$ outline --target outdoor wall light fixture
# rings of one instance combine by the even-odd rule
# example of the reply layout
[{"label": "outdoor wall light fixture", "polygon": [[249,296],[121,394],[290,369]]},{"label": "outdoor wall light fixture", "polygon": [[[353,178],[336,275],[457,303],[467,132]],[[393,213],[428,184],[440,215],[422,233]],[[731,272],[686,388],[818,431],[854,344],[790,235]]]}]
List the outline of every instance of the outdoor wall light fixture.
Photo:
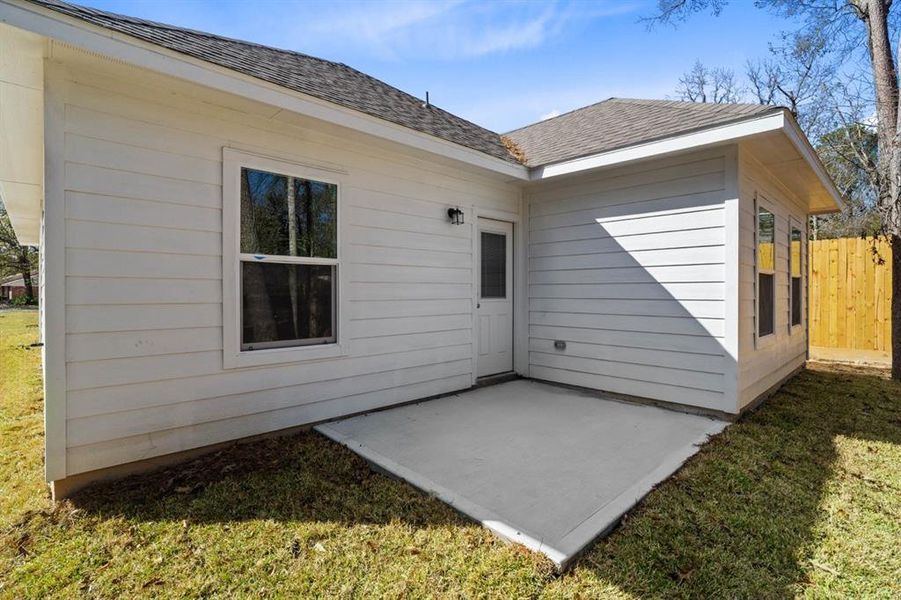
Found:
[{"label": "outdoor wall light fixture", "polygon": [[446,211],[451,223],[455,225],[464,225],[464,214],[462,210],[457,207],[455,208],[450,208]]}]

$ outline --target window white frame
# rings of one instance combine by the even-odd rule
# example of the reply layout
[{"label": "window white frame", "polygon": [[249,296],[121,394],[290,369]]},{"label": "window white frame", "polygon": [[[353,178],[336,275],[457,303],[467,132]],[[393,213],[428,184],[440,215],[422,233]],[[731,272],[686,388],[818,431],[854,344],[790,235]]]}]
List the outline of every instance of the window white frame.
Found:
[{"label": "window white frame", "polygon": [[[761,195],[755,192],[754,201],[754,243],[753,247],[754,257],[754,299],[755,313],[754,330],[755,348],[763,348],[775,342],[777,328],[776,319],[776,297],[778,254],[778,247],[776,235],[778,222],[778,214],[774,207]],[[761,269],[759,254],[759,239],[760,235],[759,214],[761,209],[765,210],[773,215],[774,220],[773,233],[773,271]],[[774,279],[772,288],[773,292],[772,305],[773,315],[773,332],[760,336],[760,294],[759,277],[761,273],[772,274]]]},{"label": "window white frame", "polygon": [[[342,229],[343,217],[342,188],[342,173],[225,147],[223,151],[223,195],[222,199],[223,229],[223,263],[222,267],[223,297],[223,368],[251,367],[332,358],[346,355],[345,333],[347,317],[342,305],[342,292],[347,289],[342,261]],[[241,337],[241,263],[248,259],[258,262],[266,262],[267,257],[253,254],[245,254],[240,252],[240,177],[242,167],[337,185],[337,250],[335,259],[279,256],[268,261],[274,263],[335,265],[336,274],[334,282],[333,307],[336,331],[335,342],[321,343],[311,340],[301,345],[292,344],[288,346],[278,343],[251,350],[242,350]]]},{"label": "window white frame", "polygon": [[[806,228],[794,217],[790,217],[788,231],[788,317],[788,330],[790,335],[804,326],[805,320],[805,298],[806,266],[807,243],[806,242]],[[800,270],[800,322],[796,324],[793,321],[793,304],[794,300],[793,287],[793,267],[792,236],[794,228],[800,232],[800,250],[799,254]]]}]

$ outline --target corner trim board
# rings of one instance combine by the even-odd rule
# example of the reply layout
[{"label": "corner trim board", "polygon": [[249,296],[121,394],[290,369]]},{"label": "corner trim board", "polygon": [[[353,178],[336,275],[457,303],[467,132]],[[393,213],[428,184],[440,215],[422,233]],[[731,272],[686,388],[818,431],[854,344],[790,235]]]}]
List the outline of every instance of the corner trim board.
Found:
[{"label": "corner trim board", "polygon": [[51,63],[45,62],[44,147],[45,161],[44,184],[44,243],[41,250],[44,255],[44,289],[40,299],[43,317],[43,354],[45,441],[45,477],[47,481],[63,479],[67,474],[67,425],[66,336],[66,223],[64,186],[65,168],[64,121],[65,117],[65,77],[63,72]]},{"label": "corner trim board", "polygon": [[733,145],[724,154],[724,215],[726,238],[724,247],[725,285],[724,293],[725,301],[725,334],[723,342],[724,350],[724,400],[730,404],[729,409],[738,410],[739,399],[740,355],[740,317],[739,313],[740,295],[740,217],[741,211],[739,149],[738,145]]}]

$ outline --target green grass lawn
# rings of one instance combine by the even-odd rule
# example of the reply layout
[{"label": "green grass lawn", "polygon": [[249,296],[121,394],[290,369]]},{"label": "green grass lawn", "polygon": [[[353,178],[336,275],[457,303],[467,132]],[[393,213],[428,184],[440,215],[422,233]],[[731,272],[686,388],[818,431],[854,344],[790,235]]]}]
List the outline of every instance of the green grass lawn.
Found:
[{"label": "green grass lawn", "polygon": [[559,577],[542,556],[502,542],[439,502],[402,483],[377,474],[353,454],[313,433],[237,446],[178,467],[96,488],[71,501],[52,506],[41,480],[40,350],[28,345],[37,340],[36,313],[0,311],[0,598],[60,597],[454,597],[647,598],[694,597],[901,597],[901,387],[875,371],[816,369],[799,374],[763,407],[706,445],[675,477],[663,484],[633,511],[614,534],[593,546],[571,571]]}]

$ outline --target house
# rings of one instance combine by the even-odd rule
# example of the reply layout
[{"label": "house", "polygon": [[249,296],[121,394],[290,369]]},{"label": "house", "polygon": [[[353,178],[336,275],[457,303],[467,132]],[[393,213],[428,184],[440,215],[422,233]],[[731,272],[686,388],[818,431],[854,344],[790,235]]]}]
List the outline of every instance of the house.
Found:
[{"label": "house", "polygon": [[245,438],[469,388],[484,377],[507,373],[725,415],[740,414],[804,365],[807,353],[805,234],[808,216],[837,210],[840,196],[791,114],[780,107],[707,104],[613,98],[500,136],[340,63],[49,0],[0,0],[0,192],[21,242],[41,246],[47,477],[60,497],[89,481]]},{"label": "house", "polygon": [[[0,279],[0,302],[5,301],[7,302],[26,295],[26,288],[24,278],[20,273],[6,278]],[[35,285],[33,291],[34,296],[38,297],[38,289]]]}]

